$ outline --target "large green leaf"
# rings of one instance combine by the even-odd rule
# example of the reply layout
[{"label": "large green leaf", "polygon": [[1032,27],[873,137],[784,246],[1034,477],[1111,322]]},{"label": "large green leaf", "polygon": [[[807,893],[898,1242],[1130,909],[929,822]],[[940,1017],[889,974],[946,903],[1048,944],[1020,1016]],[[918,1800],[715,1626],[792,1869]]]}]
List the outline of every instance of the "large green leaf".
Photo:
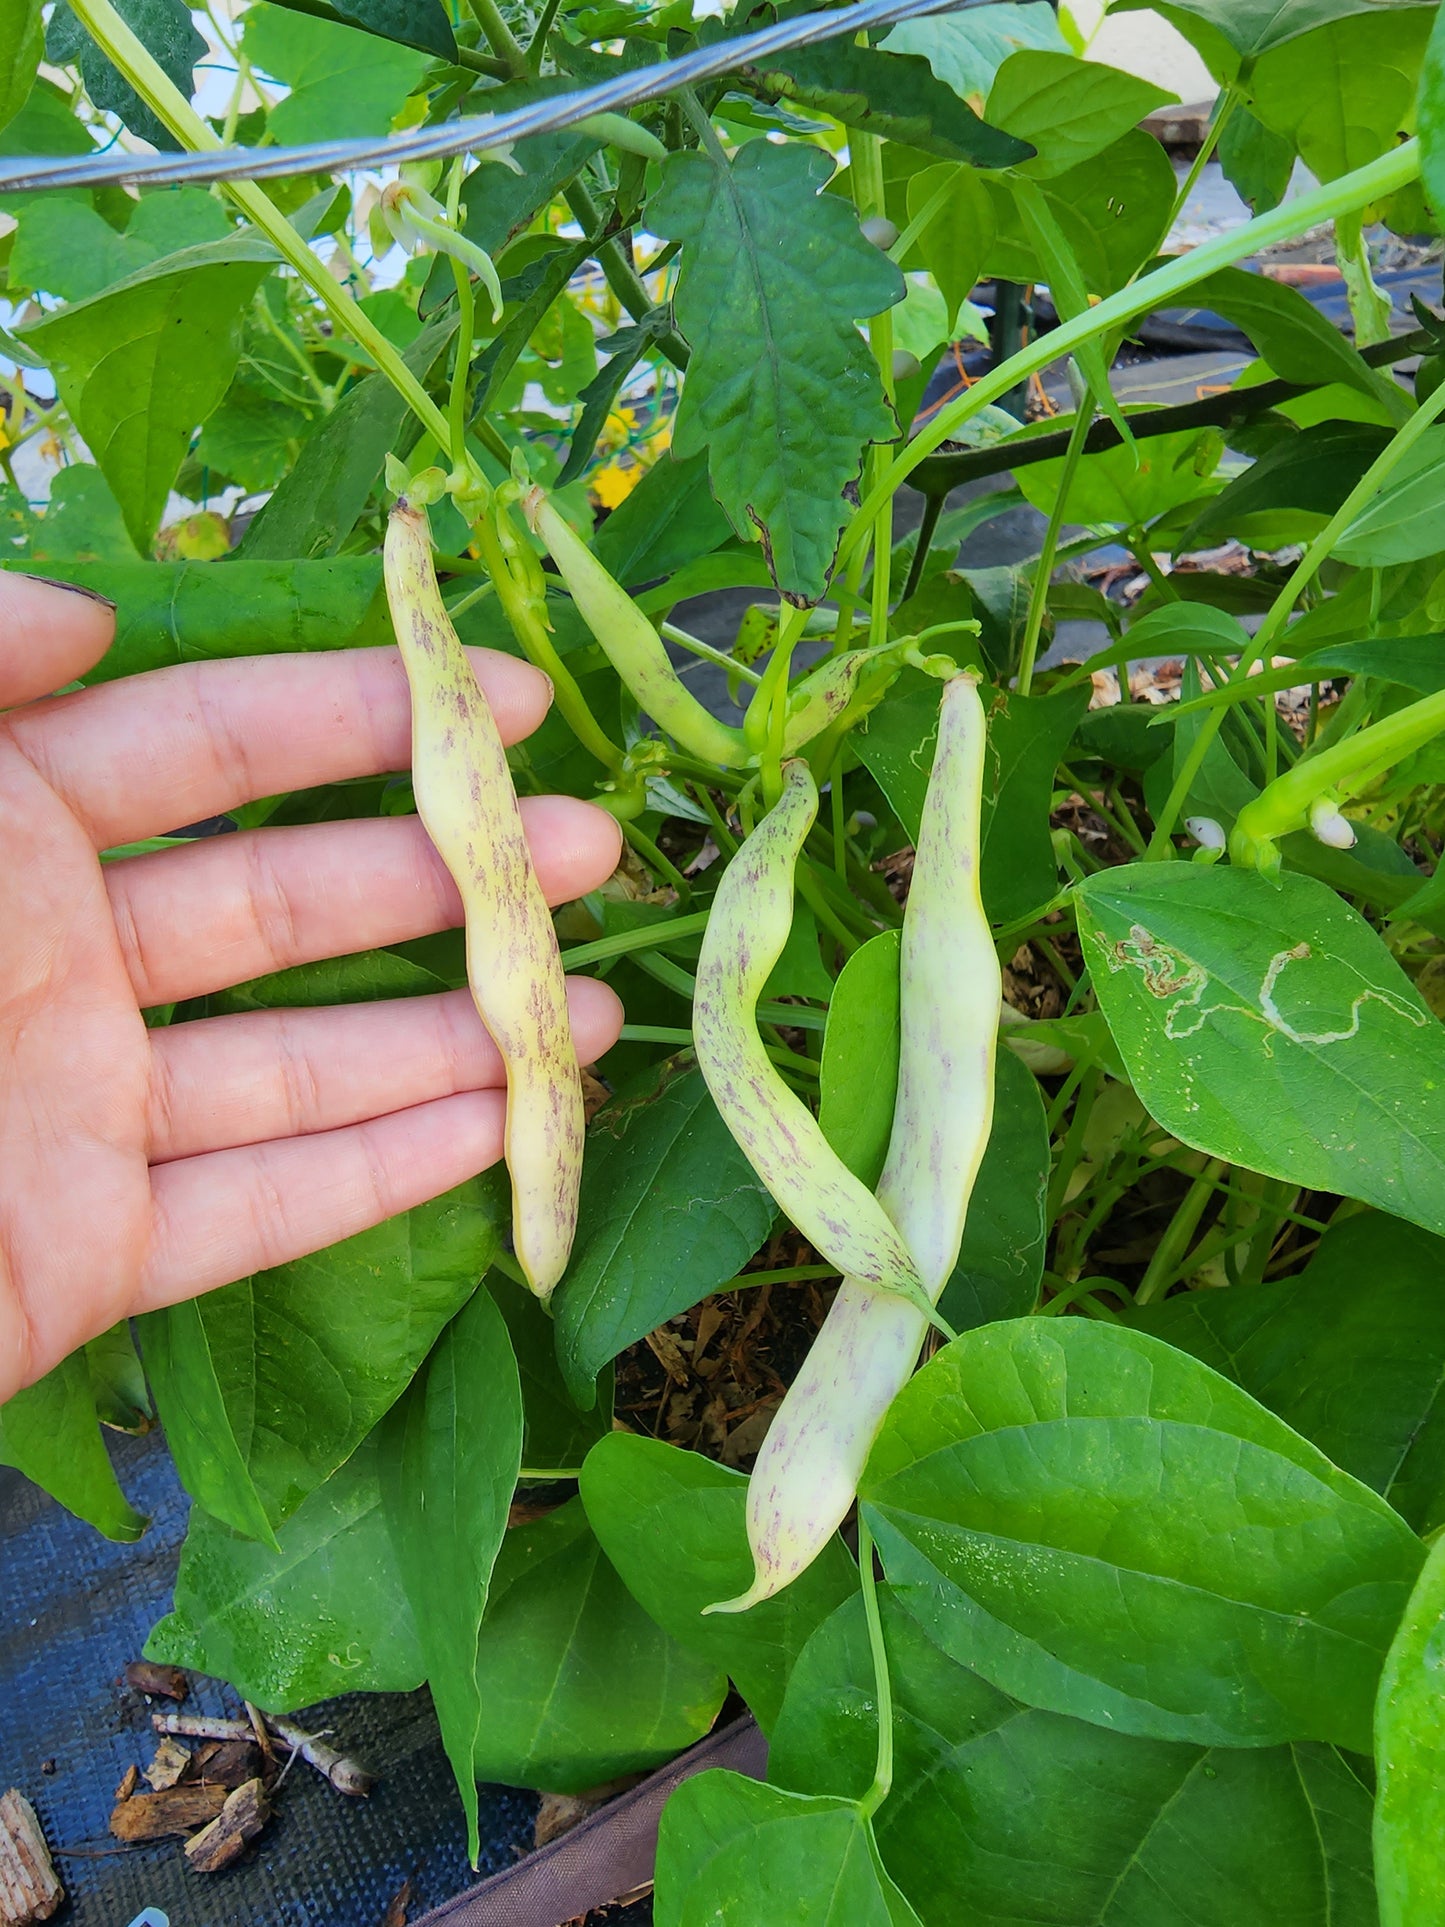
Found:
[{"label": "large green leaf", "polygon": [[955,317],[979,277],[994,235],[994,203],[985,187],[968,166],[944,164],[918,171],[907,182],[906,201],[909,223],[927,216],[903,265],[909,268],[921,266],[934,276],[950,318]]},{"label": "large green leaf", "polygon": [[[1055,770],[1087,705],[1087,691],[1073,690],[1036,698],[998,689],[989,695],[989,745],[984,778],[981,885],[985,905],[992,920],[1011,923],[1041,906],[1056,892],[1058,875],[1047,817]],[[876,778],[908,834],[916,838],[936,743],[939,684],[915,672],[906,672],[854,737],[858,754]]]},{"label": "large green leaf", "polygon": [[[1391,430],[1375,425],[1326,421],[1289,436],[1268,449],[1201,511],[1180,541],[1180,550],[1204,548],[1229,536],[1270,548],[1282,546],[1301,530],[1309,534],[1339,507],[1390,438]],[[1301,523],[1300,511],[1315,520]]]},{"label": "large green leaf", "polygon": [[[132,132],[157,147],[170,150],[182,145],[84,30],[66,0],[57,0],[47,32],[47,57],[63,65],[77,60],[87,95],[94,106],[118,116]],[[206,42],[197,31],[184,0],[115,0],[116,10],[189,102],[193,89],[193,69],[206,55]]]},{"label": "large green leaf", "polygon": [[1419,1540],[1380,1497],[1345,1474],[1240,1389],[1191,1358],[1143,1334],[1079,1319],[1027,1319],[980,1327],[947,1346],[898,1396],[875,1445],[859,1489],[891,1582],[905,1606],[949,1655],[1027,1703],[1147,1737],[1253,1747],[1313,1738],[1366,1750],[1381,1660],[1424,1555]]},{"label": "large green leaf", "polygon": [[1311,386],[1338,381],[1390,406],[1396,421],[1405,419],[1410,409],[1397,384],[1363,362],[1338,331],[1297,289],[1264,276],[1229,266],[1195,283],[1190,291],[1191,305],[1218,313],[1242,330],[1274,373],[1285,380]]},{"label": "large green leaf", "polygon": [[[1100,154],[1036,185],[1046,209],[1067,240],[1080,279],[1089,294],[1106,295],[1125,285],[1157,250],[1165,239],[1177,184],[1167,154],[1152,136],[1136,128],[1120,137]],[[1019,216],[1012,186],[1007,177],[984,177],[993,204],[994,235],[985,258],[989,273],[1021,281],[1043,278],[1042,263]]]},{"label": "large green leaf", "polygon": [[1445,209],[1445,20],[1437,9],[1423,60],[1419,92],[1416,105],[1421,165],[1421,183],[1432,208],[1438,214]]},{"label": "large green leaf", "polygon": [[1438,1920],[1445,1889],[1445,1539],[1436,1542],[1408,1605],[1385,1664],[1376,1716],[1378,1800],[1375,1822],[1375,1852],[1382,1927],[1421,1927]]},{"label": "large green leaf", "polygon": [[150,193],[140,201],[123,231],[117,231],[101,214],[81,201],[40,195],[29,197],[21,215],[9,266],[10,288],[39,290],[76,303],[176,251],[226,239],[232,228],[222,205],[214,196],[196,187]]},{"label": "large green leaf", "polygon": [[[1218,442],[1205,431],[1188,431],[1138,440],[1136,447],[1120,445],[1090,455],[1069,484],[1067,521],[1085,524],[1102,524],[1125,528],[1141,526],[1206,492],[1220,452]],[[1017,473],[1017,483],[1026,500],[1046,514],[1053,510],[1066,464],[1061,460],[1022,464]],[[1028,435],[1009,439],[1027,443]]]},{"label": "large green leaf", "polygon": [[27,563],[48,566],[58,561],[138,562],[139,557],[127,531],[120,507],[100,471],[93,464],[74,462],[54,476],[49,500],[42,516],[35,517],[22,551],[15,545]]},{"label": "large green leaf", "polygon": [[223,566],[182,562],[48,563],[47,574],[98,592],[118,604],[116,642],[85,680],[96,683],[186,661],[300,651],[377,646],[393,640],[377,556],[299,563],[226,561]]},{"label": "large green leaf", "polygon": [[819,1123],[832,1148],[855,1175],[872,1189],[881,1173],[892,1128],[897,1085],[900,1030],[900,935],[887,930],[866,943],[848,959],[838,977],[829,1006],[820,1065]]},{"label": "large green leaf", "polygon": [[613,1415],[612,1373],[604,1369],[599,1382],[599,1394],[585,1411],[579,1408],[568,1390],[557,1360],[553,1321],[548,1312],[530,1291],[494,1269],[485,1282],[507,1325],[521,1383],[524,1419],[523,1462],[527,1467],[541,1469],[579,1467],[593,1444],[611,1431]]},{"label": "large green leaf", "polygon": [[147,1520],[130,1506],[118,1484],[99,1427],[94,1388],[85,1352],[74,1353],[49,1373],[0,1405],[0,1463],[19,1470],[67,1509],[113,1540],[132,1541],[142,1536]]},{"label": "large green leaf", "polygon": [[739,534],[761,536],[779,588],[809,596],[822,595],[847,509],[841,491],[859,475],[864,444],[891,439],[897,430],[872,358],[854,323],[890,307],[905,295],[903,277],[884,254],[863,238],[850,204],[822,190],[832,170],[831,159],[815,147],[748,142],[726,166],[701,153],[676,154],[665,166],[662,188],[648,206],[653,231],[684,243],[674,311],[693,352],[672,442],[680,459],[707,447],[713,488]]},{"label": "large green leaf", "polygon": [[238,1535],[196,1506],[182,1552],[172,1611],[154,1627],[146,1646],[146,1656],[225,1680],[246,1698],[271,1711],[287,1711],[350,1691],[409,1691],[421,1684],[425,1671],[416,1629],[386,1526],[378,1478],[379,1445],[373,1437],[312,1494],[281,1530],[279,1551]]},{"label": "large green leaf", "polygon": [[919,55],[928,62],[936,76],[961,97],[985,98],[1001,65],[1021,48],[1040,48],[1065,53],[1070,51],[1051,5],[1035,4],[984,5],[894,25],[881,44],[887,51]]},{"label": "large green leaf", "polygon": [[[483,1187],[475,1181],[323,1251],[210,1293],[189,1308],[149,1313],[140,1323],[147,1356],[158,1331],[171,1363],[154,1388],[181,1479],[211,1510],[249,1531],[255,1505],[235,1477],[242,1467],[270,1522],[276,1526],[343,1463],[406,1387],[447,1321],[470,1296],[497,1249],[497,1221]],[[219,1456],[228,1429],[237,1449]]]},{"label": "large green leaf", "polygon": [[681,1648],[640,1609],[604,1555],[578,1499],[557,1510],[508,1532],[492,1576],[491,1596],[481,1634],[477,1678],[484,1713],[474,1764],[478,1780],[578,1792],[621,1774],[646,1769],[684,1749],[709,1729],[725,1694],[722,1672]]},{"label": "large green leaf", "polygon": [[1317,179],[1330,181],[1373,160],[1396,145],[1400,131],[1410,125],[1426,40],[1434,21],[1434,7],[1418,6],[1354,14],[1328,22],[1302,37],[1262,53],[1251,66],[1248,88],[1253,110],[1262,123],[1291,142]]},{"label": "large green leaf", "polygon": [[1055,176],[1093,158],[1158,107],[1176,98],[1162,88],[1097,62],[1083,62],[1070,53],[1025,48],[1007,58],[994,77],[985,111],[990,121],[1035,146],[1037,157],[1022,164],[1022,171],[1039,179]]},{"label": "large green leaf", "polygon": [[880,1864],[868,1820],[852,1801],[787,1793],[726,1771],[712,1770],[682,1783],[664,1809],[658,1841],[655,1912],[658,1927],[721,1927],[721,1923],[768,1923],[768,1927],[921,1927],[918,1916]]},{"label": "large green leaf", "polygon": [[1313,878],[1287,873],[1274,884],[1252,870],[1162,863],[1121,867],[1086,880],[1078,896],[1080,933],[1095,990],[1136,1089],[1157,1122],[1192,1146],[1296,1185],[1350,1195],[1431,1229],[1445,1232],[1445,1032],[1373,930],[1327,886]]},{"label": "large green leaf", "polygon": [[1245,65],[1271,50],[1335,20],[1411,10],[1420,5],[1420,0],[1115,0],[1118,12],[1146,6],[1163,14],[1194,44],[1221,83],[1231,82]]},{"label": "large green leaf", "polygon": [[[1136,1738],[1015,1702],[942,1653],[884,1587],[880,1601],[894,1707],[893,1790],[875,1820],[879,1852],[928,1927],[1019,1927],[1020,1922],[1103,1927],[1375,1927],[1370,1871],[1370,1794],[1357,1766],[1326,1747],[1207,1748]],[[770,1752],[769,1777],[802,1793],[862,1796],[872,1779],[877,1711],[872,1664],[861,1600],[841,1608],[810,1641],[795,1669]]]},{"label": "large green leaf", "polygon": [[564,1376],[579,1403],[590,1403],[598,1371],[621,1350],[732,1278],[760,1248],[776,1209],[727,1129],[697,1069],[671,1066],[603,1108],[589,1130],[576,1240],[569,1268],[555,1297],[556,1341]]},{"label": "large green leaf", "polygon": [[819,1558],[785,1591],[740,1615],[703,1615],[706,1607],[746,1591],[754,1568],[745,1529],[747,1478],[701,1456],[656,1441],[615,1432],[592,1449],[582,1470],[581,1493],[591,1525],[612,1563],[644,1610],[677,1641],[730,1675],[764,1730],[770,1729],[780,1707],[790,1670],[812,1631],[858,1586],[856,1567],[836,1535]]},{"label": "large green leaf", "polygon": [[261,1],[247,11],[241,51],[257,69],[284,83],[289,91],[269,109],[268,129],[278,143],[300,143],[385,133],[431,63],[430,56],[362,31]]},{"label": "large green leaf", "polygon": [[949,160],[997,169],[1028,160],[1033,134],[1017,137],[981,119],[952,88],[938,79],[923,58],[838,41],[823,47],[790,49],[743,70],[766,88],[804,106],[828,113],[849,126]]},{"label": "large green leaf", "polygon": [[490,1293],[479,1289],[443,1333],[418,1376],[387,1419],[381,1483],[387,1522],[414,1615],[432,1698],[467,1816],[470,1857],[475,1867],[480,1850],[474,1754],[484,1709],[477,1682],[479,1638],[494,1565],[506,1531],[521,1458],[523,1423],[521,1388],[506,1325]]},{"label": "large green leaf", "polygon": [[276,258],[266,243],[239,237],[180,250],[98,294],[31,323],[22,334],[52,370],[69,414],[122,505],[131,534],[140,550],[147,551],[194,430],[220,401],[233,378],[240,352],[239,313]]},{"label": "large green leaf", "polygon": [[0,129],[8,126],[24,105],[34,85],[44,50],[44,31],[42,17],[42,0],[12,0],[0,21]]},{"label": "large green leaf", "polygon": [[1413,1226],[1371,1211],[1332,1227],[1303,1274],[1224,1291],[1193,1291],[1127,1314],[1127,1323],[1192,1353],[1238,1383],[1326,1453],[1335,1463],[1381,1493],[1414,1529],[1425,1535],[1445,1523],[1445,1302],[1439,1285],[1445,1269],[1445,1242]]},{"label": "large green leaf", "polygon": [[[456,43],[443,0],[335,0],[334,11],[349,25],[447,61],[455,61]],[[281,4],[302,13],[320,13],[327,3],[323,0],[279,0]]]}]

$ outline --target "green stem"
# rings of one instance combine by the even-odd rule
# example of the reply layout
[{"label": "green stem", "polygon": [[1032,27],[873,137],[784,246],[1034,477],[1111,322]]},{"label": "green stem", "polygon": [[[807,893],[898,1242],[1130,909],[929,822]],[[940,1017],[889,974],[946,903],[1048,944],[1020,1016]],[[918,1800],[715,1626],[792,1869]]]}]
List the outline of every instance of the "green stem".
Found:
[{"label": "green stem", "polygon": [[1198,182],[1206,164],[1214,152],[1225,126],[1241,102],[1241,95],[1232,87],[1226,87],[1221,93],[1215,115],[1189,171],[1178,192],[1164,230],[1166,234],[1172,232]]},{"label": "green stem", "polygon": [[468,382],[475,325],[475,301],[470,276],[463,264],[454,257],[449,257],[458,300],[458,326],[453,370],[448,402],[449,450],[454,470],[464,468],[467,460],[466,446]]},{"label": "green stem", "polygon": [[635,930],[622,932],[568,948],[561,953],[565,970],[572,971],[635,952],[658,948],[677,941],[702,934],[706,927],[709,913],[701,911]]},{"label": "green stem", "polygon": [[659,626],[663,638],[674,643],[700,659],[710,662],[754,686],[761,684],[762,676],[750,667],[739,662],[733,656],[710,645],[667,621],[663,621]]},{"label": "green stem", "polygon": [[[1231,685],[1245,681],[1254,665],[1269,653],[1288,620],[1298,598],[1333,551],[1341,535],[1372,499],[1385,480],[1445,407],[1445,385],[1441,384],[1379,455],[1305,553],[1275,599],[1257,632],[1241,655],[1230,678]],[[1160,860],[1173,854],[1169,840],[1194,780],[1229,711],[1222,707],[1206,712],[1193,745],[1181,765],[1159,817],[1148,850],[1149,860]]]},{"label": "green stem", "polygon": [[1275,209],[1172,260],[1025,347],[975,382],[966,393],[942,410],[895,457],[856,512],[839,548],[839,566],[844,566],[874,527],[881,506],[930,454],[956,435],[959,426],[1040,370],[1076,350],[1079,346],[1169,302],[1212,272],[1336,217],[1337,212],[1378,200],[1409,184],[1419,175],[1419,145],[1413,138],[1362,168],[1289,201]]},{"label": "green stem", "polygon": [[1070,492],[1083,452],[1084,443],[1093,417],[1092,392],[1086,389],[1085,397],[1078,408],[1059,478],[1057,490],[1032,580],[1018,673],[1017,687],[1022,696],[1030,692],[1055,559]]},{"label": "green stem", "polygon": [[518,1468],[517,1483],[542,1483],[568,1481],[574,1482],[581,1478],[581,1467],[547,1468],[524,1467]]},{"label": "green stem", "polygon": [[874,1570],[874,1541],[861,1508],[858,1517],[858,1553],[863,1601],[874,1674],[877,1723],[877,1752],[873,1782],[858,1804],[864,1818],[871,1819],[890,1794],[893,1777],[893,1711],[891,1683]]},{"label": "green stem", "polygon": [[518,78],[525,77],[529,70],[525,52],[507,24],[494,0],[469,0],[472,11],[495,55],[504,62],[510,74]]},{"label": "green stem", "polygon": [[560,8],[561,0],[547,0],[527,48],[527,61],[530,71],[535,75],[539,75],[545,54],[546,44]]},{"label": "green stem", "polygon": [[597,722],[577,684],[555,648],[538,609],[515,581],[499,538],[488,516],[482,515],[473,526],[473,538],[496,588],[499,600],[517,639],[530,660],[551,678],[558,707],[580,744],[616,775],[624,770],[625,754],[610,740]]},{"label": "green stem", "polygon": [[683,902],[690,901],[692,892],[688,881],[654,841],[638,828],[635,822],[626,822],[622,826],[624,836],[631,847],[669,883]]},{"label": "green stem", "polygon": [[663,1044],[679,1048],[689,1048],[693,1042],[692,1030],[674,1027],[624,1024],[620,1032],[620,1041]]},{"label": "green stem", "polygon": [[914,550],[900,600],[905,605],[919,587],[929,551],[943,507],[945,497],[941,495],[925,496],[923,512],[917,532]]},{"label": "green stem", "polygon": [[1197,1229],[1201,1217],[1214,1194],[1216,1183],[1225,1166],[1222,1159],[1210,1159],[1194,1180],[1152,1255],[1144,1277],[1135,1295],[1136,1305],[1147,1305],[1160,1295],[1172,1282]]},{"label": "green stem", "polygon": [[837,1268],[824,1264],[813,1264],[739,1274],[715,1290],[719,1293],[777,1283],[791,1283],[839,1277]]},{"label": "green stem", "polygon": [[[607,285],[626,313],[635,321],[641,321],[652,312],[654,305],[633,264],[616,237],[612,236],[596,243],[595,256]],[[565,186],[563,193],[569,209],[586,235],[598,234],[604,226],[600,212],[588,188],[579,176]],[[657,338],[657,349],[679,370],[686,369],[690,350],[673,329]]]}]

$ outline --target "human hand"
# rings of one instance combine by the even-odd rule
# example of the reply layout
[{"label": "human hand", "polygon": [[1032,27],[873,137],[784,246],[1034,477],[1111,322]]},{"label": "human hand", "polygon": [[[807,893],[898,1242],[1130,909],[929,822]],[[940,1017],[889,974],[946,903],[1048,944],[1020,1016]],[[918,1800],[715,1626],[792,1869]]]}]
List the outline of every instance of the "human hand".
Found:
[{"label": "human hand", "polygon": [[[230,1015],[148,1031],[140,1012],[298,964],[406,940],[461,924],[460,899],[414,816],[240,832],[100,865],[97,851],[163,833],[267,795],[405,768],[410,754],[406,679],[394,649],[189,664],[44,700],[98,662],[114,635],[110,606],[32,579],[0,572],[0,1402],[122,1318],[168,1304],[323,1247],[443,1192],[502,1156],[503,1069],[466,992],[354,1006]],[[621,851],[615,820],[575,799],[543,796],[521,803],[540,879],[549,902],[568,901],[605,881]],[[506,742],[537,728],[550,702],[546,677],[510,656],[470,652]],[[622,1011],[605,985],[576,979],[569,989],[576,1044],[585,1063],[616,1041]]]}]

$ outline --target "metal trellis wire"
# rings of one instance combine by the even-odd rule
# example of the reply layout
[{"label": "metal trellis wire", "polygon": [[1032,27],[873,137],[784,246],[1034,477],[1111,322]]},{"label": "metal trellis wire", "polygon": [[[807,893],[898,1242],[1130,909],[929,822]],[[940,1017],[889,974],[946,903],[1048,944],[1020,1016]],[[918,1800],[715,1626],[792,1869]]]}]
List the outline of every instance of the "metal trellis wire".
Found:
[{"label": "metal trellis wire", "polygon": [[449,156],[559,130],[597,113],[625,109],[795,48],[924,15],[958,12],[989,0],[864,0],[834,11],[806,14],[507,113],[475,116],[389,136],[256,149],[229,147],[182,154],[95,154],[83,157],[0,156],[0,191],[122,184],[207,184],[234,179],[256,180],[310,173],[332,173]]}]

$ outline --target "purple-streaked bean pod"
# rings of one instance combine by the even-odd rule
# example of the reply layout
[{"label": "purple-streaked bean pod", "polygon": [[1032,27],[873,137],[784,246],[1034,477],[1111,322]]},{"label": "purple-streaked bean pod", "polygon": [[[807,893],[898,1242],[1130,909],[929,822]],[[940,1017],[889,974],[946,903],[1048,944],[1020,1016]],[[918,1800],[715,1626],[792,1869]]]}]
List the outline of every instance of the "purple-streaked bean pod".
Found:
[{"label": "purple-streaked bean pod", "polygon": [[[915,1255],[927,1298],[935,1304],[957,1261],[970,1197],[992,1123],[995,1048],[1001,1009],[1001,975],[979,891],[978,864],[985,719],[974,678],[959,675],[944,686],[935,760],[927,791],[902,936],[899,1082],[892,1133],[877,1197]],[[746,1518],[756,1577],[747,1593],[708,1610],[738,1612],[780,1591],[812,1562],[847,1515],[869,1451],[890,1405],[914,1369],[927,1325],[923,1311],[846,1276],[818,1336],[768,1432],[751,1478]]]},{"label": "purple-streaked bean pod", "polygon": [[411,693],[413,784],[420,821],[460,891],[465,913],[468,976],[475,1005],[502,1058],[507,1080],[505,1153],[511,1179],[515,1254],[533,1292],[547,1299],[565,1269],[574,1235],[583,1151],[584,1117],[580,1072],[571,1038],[564,975],[552,919],[532,865],[504,748],[494,718],[442,602],[435,575],[427,515],[402,497],[392,512],[386,534],[384,568],[389,606]]},{"label": "purple-streaked bean pod", "polygon": [[768,1057],[757,1028],[755,1008],[764,985],[787,940],[792,921],[794,868],[818,807],[817,787],[805,762],[785,764],[783,794],[734,856],[717,890],[700,952],[693,1009],[693,1038],[698,1062],[722,1117],[760,1179],[789,1218],[827,1260],[868,1287],[920,1296],[919,1272],[903,1238],[876,1199],[829,1146],[813,1114],[786,1084]]}]

